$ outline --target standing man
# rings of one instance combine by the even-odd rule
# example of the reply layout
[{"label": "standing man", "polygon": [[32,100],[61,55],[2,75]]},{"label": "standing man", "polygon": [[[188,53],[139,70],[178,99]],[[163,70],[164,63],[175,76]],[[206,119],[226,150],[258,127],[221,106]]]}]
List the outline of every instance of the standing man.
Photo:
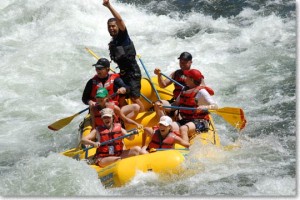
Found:
[{"label": "standing man", "polygon": [[135,58],[136,56],[136,51],[133,43],[130,38],[128,34],[127,29],[123,20],[119,13],[112,7],[109,0],[103,0],[103,5],[108,8],[114,17],[109,19],[107,23],[108,29],[109,34],[113,37],[109,45],[110,57],[118,66],[120,70],[120,78],[123,79],[124,83],[130,87],[130,92],[128,96],[132,101],[140,106],[140,111],[144,111],[144,106],[140,100],[141,80],[141,71],[137,62]]}]

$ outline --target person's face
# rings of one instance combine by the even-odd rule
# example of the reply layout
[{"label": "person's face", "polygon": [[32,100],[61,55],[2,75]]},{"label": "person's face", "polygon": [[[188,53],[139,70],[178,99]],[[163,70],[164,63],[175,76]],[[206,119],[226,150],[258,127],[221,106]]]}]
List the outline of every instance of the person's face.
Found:
[{"label": "person's face", "polygon": [[116,21],[111,21],[113,22],[109,22],[108,25],[108,30],[109,34],[113,37],[117,36],[117,35],[119,31],[119,29],[116,23]]},{"label": "person's face", "polygon": [[107,68],[103,67],[101,68],[95,68],[97,75],[99,78],[106,78],[108,76],[108,72]]},{"label": "person's face", "polygon": [[105,105],[107,101],[107,97],[103,97],[105,98],[96,98],[97,103],[101,106],[99,107],[105,107]]},{"label": "person's face", "polygon": [[192,62],[191,60],[179,59],[179,64],[181,69],[184,70],[189,70],[191,66]]},{"label": "person's face", "polygon": [[106,127],[111,127],[113,122],[113,117],[105,116],[103,117],[102,118],[103,122]]},{"label": "person's face", "polygon": [[163,137],[168,136],[166,135],[170,132],[171,126],[164,126],[163,124],[159,124],[159,128],[160,132]]},{"label": "person's face", "polygon": [[186,85],[191,88],[195,87],[194,86],[194,82],[193,78],[189,77],[186,77],[185,80]]}]

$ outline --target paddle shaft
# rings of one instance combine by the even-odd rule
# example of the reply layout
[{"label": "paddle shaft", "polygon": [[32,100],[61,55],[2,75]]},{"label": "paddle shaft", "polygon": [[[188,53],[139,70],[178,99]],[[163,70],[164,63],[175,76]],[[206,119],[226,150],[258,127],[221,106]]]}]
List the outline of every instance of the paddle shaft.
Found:
[{"label": "paddle shaft", "polygon": [[49,129],[55,131],[59,130],[69,124],[75,117],[89,109],[89,107],[86,108],[79,112],[73,115],[59,120],[55,122],[48,126]]},{"label": "paddle shaft", "polygon": [[92,50],[86,47],[85,48],[92,56],[98,60],[99,59],[101,58],[95,54]]},{"label": "paddle shaft", "polygon": [[168,76],[161,72],[160,74],[162,75],[171,81],[180,86],[183,88],[186,87],[175,80],[169,77]]},{"label": "paddle shaft", "polygon": [[90,108],[88,107],[84,109],[76,114],[74,115],[78,115],[88,110]]},{"label": "paddle shaft", "polygon": [[[92,50],[86,47],[84,48],[94,57],[98,60],[101,58],[95,54]],[[114,73],[116,73],[111,67],[110,70]]]},{"label": "paddle shaft", "polygon": [[146,97],[146,96],[141,93],[141,95],[148,103],[152,104],[152,101]]},{"label": "paddle shaft", "polygon": [[175,106],[174,106],[162,106],[165,108],[171,108],[175,109],[188,110],[196,110],[196,108],[190,107]]},{"label": "paddle shaft", "polygon": [[[239,130],[240,132],[245,126],[247,121],[246,121],[243,110],[241,108],[227,107],[223,107],[225,108],[220,108],[216,110],[208,110],[208,112],[213,113],[214,113],[220,116],[227,122],[232,126]],[[165,108],[181,109],[186,110],[196,110],[197,108],[188,107],[174,106],[162,106]]]},{"label": "paddle shaft", "polygon": [[138,58],[144,69],[144,71],[145,71],[150,83],[152,87],[155,92],[158,99],[159,100],[161,100],[159,95],[152,81],[147,69],[146,68],[141,58],[140,57],[139,55]]},{"label": "paddle shaft", "polygon": [[[115,141],[118,140],[128,137],[132,136],[133,135],[137,134],[140,132],[136,129],[132,129],[127,132],[133,132],[113,139],[105,141],[105,142],[100,143],[100,146],[106,145]],[[74,156],[83,152],[85,152],[89,150],[90,149],[94,148],[94,146],[90,146],[90,147],[80,150],[76,152],[74,152]]]},{"label": "paddle shaft", "polygon": [[136,129],[130,131],[128,132],[133,132],[113,139],[100,143],[100,146],[106,145],[115,141],[118,140],[128,137],[132,136],[133,135],[137,134],[140,132]]}]

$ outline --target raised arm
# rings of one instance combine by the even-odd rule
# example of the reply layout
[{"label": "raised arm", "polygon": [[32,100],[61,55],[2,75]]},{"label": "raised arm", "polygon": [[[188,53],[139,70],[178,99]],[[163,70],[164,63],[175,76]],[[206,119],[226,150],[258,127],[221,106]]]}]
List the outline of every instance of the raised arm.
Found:
[{"label": "raised arm", "polygon": [[[158,77],[158,81],[159,87],[164,88],[171,84],[172,82],[168,79],[163,79],[162,77],[161,70],[157,68],[154,70],[154,75],[155,73]],[[173,74],[172,72],[171,77],[173,77],[174,72]]]},{"label": "raised arm", "polygon": [[118,26],[121,31],[124,31],[126,28],[125,24],[121,16],[111,5],[109,0],[103,0],[103,5],[108,8],[116,20]]}]

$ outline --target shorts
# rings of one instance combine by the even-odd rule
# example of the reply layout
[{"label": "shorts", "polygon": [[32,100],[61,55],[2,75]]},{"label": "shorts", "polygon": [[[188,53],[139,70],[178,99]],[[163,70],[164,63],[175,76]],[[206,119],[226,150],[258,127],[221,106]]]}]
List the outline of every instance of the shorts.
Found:
[{"label": "shorts", "polygon": [[209,128],[209,122],[207,120],[203,119],[198,119],[190,120],[186,119],[182,119],[175,122],[180,126],[182,126],[189,122],[193,122],[194,123],[196,128],[195,127],[196,132],[207,132]]},{"label": "shorts", "polygon": [[120,77],[124,82],[126,85],[130,87],[130,91],[129,94],[126,94],[126,98],[130,98],[131,97],[136,98],[134,97],[139,98],[141,94],[140,92],[141,88],[141,75],[139,74],[127,74],[126,72],[126,74],[122,76],[122,74]]}]

